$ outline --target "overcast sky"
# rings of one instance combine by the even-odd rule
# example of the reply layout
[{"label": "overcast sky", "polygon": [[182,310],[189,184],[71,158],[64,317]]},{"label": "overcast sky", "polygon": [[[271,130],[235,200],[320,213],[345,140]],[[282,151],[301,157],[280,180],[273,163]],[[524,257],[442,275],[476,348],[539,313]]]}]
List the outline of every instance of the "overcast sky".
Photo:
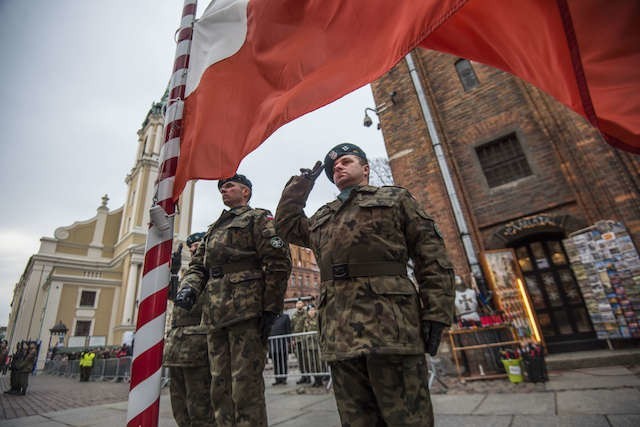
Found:
[{"label": "overcast sky", "polygon": [[[174,33],[178,27],[183,0],[56,0],[0,0],[0,52],[2,59],[0,70],[0,129],[0,180],[2,184],[4,204],[0,218],[0,325],[7,324],[13,290],[30,256],[38,251],[41,237],[52,236],[55,228],[93,217],[104,193],[109,195],[109,208],[113,210],[123,205],[126,189],[124,178],[134,164],[137,145],[137,132],[152,103],[160,99],[169,79],[175,50]],[[253,206],[274,210],[283,185],[301,167],[310,167],[334,145],[347,140],[360,145],[370,157],[386,157],[380,130],[362,127],[363,109],[374,105],[370,89],[365,87],[324,108],[309,114],[282,128],[246,159],[238,169],[254,182]],[[196,188],[193,231],[200,231],[218,217],[223,207],[214,183],[201,181]],[[336,195],[335,188],[322,175],[310,198],[307,210],[309,214]],[[208,2],[200,1],[198,11],[203,11]]]}]

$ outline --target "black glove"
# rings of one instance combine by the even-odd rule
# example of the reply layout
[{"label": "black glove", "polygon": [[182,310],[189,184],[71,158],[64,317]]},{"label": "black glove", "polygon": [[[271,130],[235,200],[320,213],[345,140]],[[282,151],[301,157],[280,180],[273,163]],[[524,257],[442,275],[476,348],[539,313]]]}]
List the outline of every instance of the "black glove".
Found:
[{"label": "black glove", "polygon": [[303,177],[312,181],[315,181],[317,178],[321,173],[323,169],[323,164],[321,161],[317,161],[312,169],[302,168],[300,170],[301,174],[299,174]]},{"label": "black glove", "polygon": [[440,322],[434,321],[422,321],[422,327],[426,353],[430,354],[431,356],[435,356],[439,347],[443,330],[448,326]]},{"label": "black glove", "polygon": [[271,332],[271,328],[277,316],[277,314],[270,311],[264,311],[261,318],[260,323],[261,335],[262,341],[266,343]]},{"label": "black glove", "polygon": [[171,274],[176,275],[179,273],[181,266],[182,259],[181,257],[181,253],[183,246],[181,242],[175,252],[172,253],[170,268],[170,270]]},{"label": "black glove", "polygon": [[185,284],[177,293],[174,302],[175,305],[182,308],[186,310],[191,310],[196,301],[197,296],[195,290],[191,287]]}]

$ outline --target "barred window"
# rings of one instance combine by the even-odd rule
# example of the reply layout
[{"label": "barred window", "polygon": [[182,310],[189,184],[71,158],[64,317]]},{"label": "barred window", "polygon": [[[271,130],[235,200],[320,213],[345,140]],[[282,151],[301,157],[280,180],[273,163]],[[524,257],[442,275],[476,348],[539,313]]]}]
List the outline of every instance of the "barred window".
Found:
[{"label": "barred window", "polygon": [[89,291],[83,290],[81,293],[79,306],[84,307],[93,307],[95,306],[96,296],[96,292],[94,291]]},{"label": "barred window", "polygon": [[76,321],[75,332],[75,336],[88,336],[90,335],[91,323],[93,323],[89,320],[78,320]]},{"label": "barred window", "polygon": [[476,150],[481,166],[489,187],[493,188],[516,180],[532,174],[530,167],[515,133],[513,133],[477,147]]},{"label": "barred window", "polygon": [[470,90],[477,86],[479,82],[476,75],[472,65],[468,60],[464,59],[459,59],[455,64],[455,66],[457,73],[465,92]]}]

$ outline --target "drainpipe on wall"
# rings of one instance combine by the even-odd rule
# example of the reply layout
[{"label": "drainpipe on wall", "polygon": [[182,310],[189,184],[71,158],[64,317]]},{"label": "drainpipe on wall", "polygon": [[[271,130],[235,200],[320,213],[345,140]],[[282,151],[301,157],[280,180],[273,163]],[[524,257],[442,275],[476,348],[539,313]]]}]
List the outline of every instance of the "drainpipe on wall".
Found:
[{"label": "drainpipe on wall", "polygon": [[408,53],[405,57],[413,84],[416,91],[423,115],[441,173],[443,178],[450,203],[452,207],[459,235],[461,239],[469,264],[472,274],[476,281],[481,292],[486,293],[486,283],[476,255],[476,251],[464,217],[451,175],[440,140],[439,136],[434,124],[432,116],[421,81],[412,58],[412,54]]}]

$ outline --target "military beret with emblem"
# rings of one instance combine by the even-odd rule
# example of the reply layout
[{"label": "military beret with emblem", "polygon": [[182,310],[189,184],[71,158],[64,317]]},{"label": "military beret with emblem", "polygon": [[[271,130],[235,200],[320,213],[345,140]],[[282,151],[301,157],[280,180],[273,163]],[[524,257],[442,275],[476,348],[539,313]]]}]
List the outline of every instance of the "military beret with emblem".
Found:
[{"label": "military beret with emblem", "polygon": [[204,232],[197,232],[192,234],[187,237],[186,242],[187,247],[189,247],[193,244],[203,239],[205,234]]},{"label": "military beret with emblem", "polygon": [[363,159],[366,161],[367,159],[366,155],[363,150],[359,147],[353,144],[349,143],[343,143],[334,147],[325,157],[324,164],[325,172],[329,180],[333,183],[335,181],[333,180],[334,164],[335,160],[342,156],[347,155],[354,155]]},{"label": "military beret with emblem", "polygon": [[246,186],[250,189],[252,189],[252,184],[250,180],[245,176],[241,174],[235,174],[234,176],[224,179],[219,180],[218,183],[218,189],[221,189],[222,185],[223,185],[227,182],[234,182],[242,184]]}]

